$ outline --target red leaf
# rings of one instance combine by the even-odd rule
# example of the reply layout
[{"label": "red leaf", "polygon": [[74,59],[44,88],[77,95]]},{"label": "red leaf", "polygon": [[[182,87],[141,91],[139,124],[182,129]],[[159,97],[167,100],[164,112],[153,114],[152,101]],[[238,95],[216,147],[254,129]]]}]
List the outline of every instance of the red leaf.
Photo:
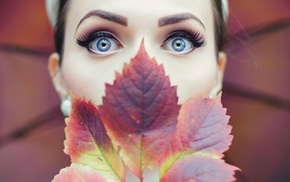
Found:
[{"label": "red leaf", "polygon": [[177,103],[176,87],[171,87],[168,76],[165,76],[163,66],[158,66],[154,59],[150,59],[145,50],[143,41],[136,57],[132,59],[130,64],[124,66],[122,75],[116,74],[116,79],[113,85],[106,85],[106,95],[103,99],[103,105],[99,107],[100,113],[113,144],[116,149],[120,149],[120,155],[131,171],[141,179],[142,173],[146,167],[153,169],[157,164],[162,155],[165,151],[175,132],[178,114],[180,107]]},{"label": "red leaf", "polygon": [[191,99],[183,105],[178,118],[178,135],[181,137],[183,145],[188,153],[197,152],[203,152],[212,154],[218,156],[219,158],[223,157],[223,152],[225,152],[229,147],[233,138],[230,134],[232,127],[228,124],[229,120],[229,116],[226,115],[226,109],[223,108],[221,102],[220,104],[220,99],[215,99],[217,100],[206,98],[207,99],[199,98]]},{"label": "red leaf", "polygon": [[193,98],[188,100],[182,107],[179,114],[178,118],[177,131],[172,141],[162,159],[160,169],[160,176],[163,176],[177,160],[186,155],[197,154],[197,153],[203,155],[218,159],[223,157],[223,153],[228,149],[233,137],[230,134],[231,128],[228,124],[229,118],[226,114],[226,110],[222,107],[219,96],[217,99],[213,99]]},{"label": "red leaf", "polygon": [[73,163],[80,164],[88,165],[92,167],[108,179],[113,179],[117,181],[125,180],[125,170],[121,159],[118,155],[118,151],[115,150],[112,145],[101,120],[98,112],[95,106],[90,102],[85,101],[84,99],[76,98],[72,96],[73,101],[73,105],[72,110],[70,114],[70,118],[66,120],[67,127],[65,131],[66,131],[65,151],[71,158]]},{"label": "red leaf", "polygon": [[208,157],[196,155],[190,155],[192,156],[187,156],[176,162],[165,175],[161,178],[160,182],[178,182],[193,181],[216,182],[223,182],[232,181],[236,178],[233,177],[234,171],[238,169],[233,166],[226,164],[223,160],[217,159],[213,159],[212,157]]},{"label": "red leaf", "polygon": [[102,176],[102,175],[88,166],[84,166],[75,164],[70,165],[72,166],[62,169],[58,175],[56,175],[52,181],[53,182],[68,182],[77,181],[75,182],[82,181],[87,181],[102,182],[106,182],[106,181]]}]

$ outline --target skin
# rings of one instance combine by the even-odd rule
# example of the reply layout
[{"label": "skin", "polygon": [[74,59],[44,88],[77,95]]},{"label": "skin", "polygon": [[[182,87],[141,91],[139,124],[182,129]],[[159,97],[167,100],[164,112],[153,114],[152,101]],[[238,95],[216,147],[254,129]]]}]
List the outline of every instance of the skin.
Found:
[{"label": "skin", "polygon": [[[226,55],[221,52],[217,56],[215,48],[213,12],[210,0],[172,0],[93,0],[80,1],[76,0],[71,0],[66,20],[66,25],[64,48],[64,52],[61,67],[59,67],[59,54],[53,53],[49,58],[49,71],[54,83],[56,89],[62,100],[69,94],[69,89],[76,95],[92,100],[96,104],[102,104],[102,98],[105,94],[105,83],[112,84],[115,78],[115,71],[121,72],[125,62],[129,62],[137,53],[143,38],[145,47],[150,57],[155,57],[159,64],[163,64],[167,75],[169,75],[172,85],[178,85],[177,93],[179,97],[179,103],[185,102],[188,98],[196,96],[208,97],[210,95],[216,95],[221,88],[224,70],[226,62]],[[115,36],[119,40],[122,45],[119,49],[108,54],[102,55],[97,55],[78,45],[76,40],[92,29],[99,29],[103,30],[104,28]],[[186,54],[179,54],[173,51],[166,50],[163,45],[164,41],[168,35],[175,31],[188,29],[199,32],[204,37],[206,44]],[[123,16],[127,21],[126,26],[111,21],[98,16],[91,16],[84,19],[87,13],[93,10],[101,10]],[[158,23],[162,18],[182,13],[190,13],[196,17],[169,25],[159,26]]]}]

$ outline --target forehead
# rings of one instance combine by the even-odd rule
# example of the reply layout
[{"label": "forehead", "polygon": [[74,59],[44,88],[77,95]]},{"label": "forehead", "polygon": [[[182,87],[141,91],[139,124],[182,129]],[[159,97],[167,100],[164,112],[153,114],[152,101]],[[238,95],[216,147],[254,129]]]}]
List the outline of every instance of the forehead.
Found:
[{"label": "forehead", "polygon": [[116,0],[89,0],[83,1],[75,0],[71,0],[70,3],[67,14],[67,21],[71,26],[76,26],[87,13],[93,10],[101,10],[110,12],[118,14],[123,16],[127,18],[129,26],[134,25],[133,22],[139,22],[139,24],[148,24],[152,23],[157,24],[159,18],[170,15],[182,13],[190,13],[197,17],[206,27],[210,28],[213,21],[213,10],[211,0]]}]

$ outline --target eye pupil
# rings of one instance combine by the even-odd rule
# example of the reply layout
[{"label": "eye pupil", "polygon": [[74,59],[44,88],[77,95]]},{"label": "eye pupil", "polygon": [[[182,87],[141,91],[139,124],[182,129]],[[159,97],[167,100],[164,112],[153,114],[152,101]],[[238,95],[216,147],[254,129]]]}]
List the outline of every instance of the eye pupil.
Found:
[{"label": "eye pupil", "polygon": [[172,42],[172,46],[175,51],[180,52],[184,50],[186,46],[186,44],[184,40],[179,38],[177,39],[176,39]]},{"label": "eye pupil", "polygon": [[102,40],[101,38],[98,42],[97,40],[97,48],[102,52],[108,51],[111,47],[111,45],[110,41],[104,38]]}]

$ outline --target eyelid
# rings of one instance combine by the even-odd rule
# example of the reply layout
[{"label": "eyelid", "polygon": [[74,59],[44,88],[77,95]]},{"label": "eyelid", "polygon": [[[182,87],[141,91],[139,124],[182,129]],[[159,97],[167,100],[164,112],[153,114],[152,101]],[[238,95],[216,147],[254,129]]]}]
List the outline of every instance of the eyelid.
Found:
[{"label": "eyelid", "polygon": [[[188,30],[177,30],[172,32],[165,38],[160,47],[165,50],[173,54],[181,55],[190,53],[196,49],[206,45],[205,37],[198,31]],[[189,45],[190,43],[192,48],[187,51],[179,51],[181,52],[172,49],[171,46],[173,45],[168,45],[169,43],[178,38],[185,39],[187,40]]]},{"label": "eyelid", "polygon": [[[108,31],[104,30],[97,30],[95,31],[90,31],[84,34],[78,38],[77,37],[76,43],[80,46],[85,48],[90,52],[96,55],[102,55],[111,54],[114,52],[115,52],[121,48],[123,48],[123,44],[118,40],[114,34]],[[92,42],[100,38],[106,38],[114,40],[115,42],[119,48],[117,50],[104,53],[99,53],[96,51],[91,50],[90,46]]]},{"label": "eyelid", "polygon": [[165,39],[162,44],[166,43],[168,40],[173,38],[180,37],[188,39],[191,43],[192,42],[194,47],[199,47],[203,46],[206,42],[204,37],[200,32],[191,30],[178,30],[169,34]]},{"label": "eyelid", "polygon": [[95,39],[101,37],[111,38],[116,40],[117,41],[121,43],[118,38],[117,39],[113,32],[112,34],[110,31],[104,30],[97,30],[95,31],[90,31],[86,33],[81,36],[76,40],[79,45],[81,44],[88,43],[89,43]]}]

